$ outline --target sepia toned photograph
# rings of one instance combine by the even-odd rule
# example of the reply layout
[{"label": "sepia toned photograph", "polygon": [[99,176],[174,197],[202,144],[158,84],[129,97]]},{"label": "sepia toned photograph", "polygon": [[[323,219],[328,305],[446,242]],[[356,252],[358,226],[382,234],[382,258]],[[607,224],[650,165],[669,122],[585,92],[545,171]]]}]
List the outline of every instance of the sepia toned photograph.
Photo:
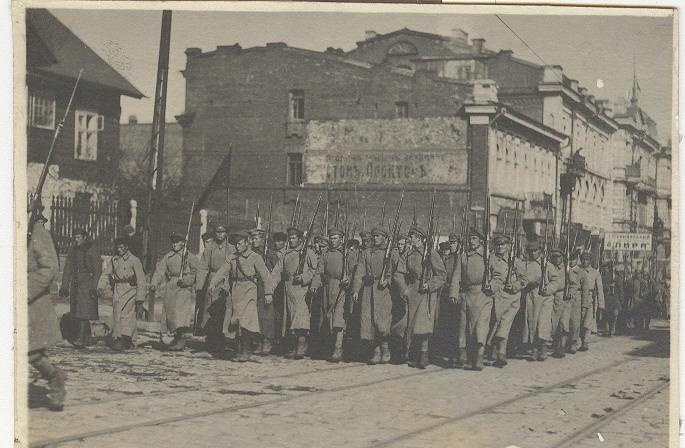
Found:
[{"label": "sepia toned photograph", "polygon": [[15,447],[156,447],[301,447],[650,448],[678,445],[678,357],[677,256],[678,139],[677,118],[678,17],[676,9],[447,5],[396,5],[285,3],[28,2],[14,5],[14,201],[18,225],[15,240]]}]

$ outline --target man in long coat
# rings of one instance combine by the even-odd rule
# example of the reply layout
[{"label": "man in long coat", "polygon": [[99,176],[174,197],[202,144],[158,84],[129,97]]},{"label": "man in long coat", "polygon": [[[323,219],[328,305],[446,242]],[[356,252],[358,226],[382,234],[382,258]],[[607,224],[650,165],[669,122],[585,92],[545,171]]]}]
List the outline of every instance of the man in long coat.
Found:
[{"label": "man in long coat", "polygon": [[440,289],[445,285],[446,272],[444,264],[440,256],[432,247],[428,247],[428,258],[424,264],[423,255],[425,245],[430,244],[425,231],[418,227],[412,227],[409,231],[409,239],[412,245],[405,257],[400,258],[393,280],[397,283],[401,295],[407,303],[407,333],[411,340],[409,366],[423,369],[429,364],[428,347],[428,340],[433,331]]},{"label": "man in long coat", "polygon": [[112,336],[114,340],[111,346],[113,350],[119,351],[134,347],[132,339],[136,330],[136,317],[142,307],[145,297],[145,276],[141,261],[128,250],[128,238],[116,238],[115,243],[116,254],[111,259],[110,283],[113,293],[112,303],[113,307],[113,323]]},{"label": "man in long coat", "polygon": [[576,354],[580,341],[581,325],[582,315],[581,282],[581,278],[584,274],[582,269],[578,263],[578,253],[574,251],[569,261],[570,269],[568,280],[568,290],[567,294],[571,309],[569,319],[569,332],[566,350],[566,353],[572,354]]},{"label": "man in long coat", "polygon": [[[319,333],[326,337],[323,345],[331,355],[327,358],[331,362],[339,362],[342,358],[343,331],[345,327],[345,313],[346,291],[349,284],[349,272],[343,268],[343,253],[345,249],[344,232],[336,227],[328,230],[329,249],[321,255],[311,286],[312,290],[323,287],[320,314],[321,315]],[[329,352],[332,345],[332,353]]]},{"label": "man in long coat", "polygon": [[[552,327],[552,334],[554,349],[553,357],[558,358],[564,358],[570,332],[570,322],[573,304],[572,297],[569,293],[571,289],[566,287],[566,276],[563,253],[559,250],[551,250],[550,257],[550,261],[558,274],[559,280],[556,282],[558,286],[556,291],[552,291],[553,288],[551,284],[547,284],[547,291],[553,294]],[[564,296],[565,291],[565,289],[568,295]],[[569,270],[569,277],[571,275]]]},{"label": "man in long coat", "polygon": [[[380,278],[383,270],[384,257],[387,246],[387,232],[381,228],[373,228],[372,233],[374,240],[374,246],[363,252],[356,268],[352,283],[352,297],[354,302],[360,302],[360,338],[365,341],[369,349],[370,355],[367,361],[371,365],[390,362],[391,356],[388,343],[388,339],[392,317],[392,300],[390,294],[390,276],[384,279]],[[359,293],[363,286],[361,297]]]},{"label": "man in long coat", "polygon": [[95,249],[88,240],[87,233],[83,230],[75,230],[74,235],[74,245],[69,252],[64,266],[60,291],[60,296],[64,297],[69,296],[70,300],[70,315],[75,320],[76,338],[71,342],[77,347],[82,347],[89,344],[90,334],[90,321],[99,319],[97,288],[102,269],[102,262]]},{"label": "man in long coat", "polygon": [[29,241],[27,253],[28,337],[29,346],[28,351],[28,361],[41,375],[48,383],[47,402],[49,409],[57,411],[62,410],[65,396],[65,375],[60,369],[54,366],[45,353],[45,349],[57,343],[62,339],[60,334],[55,311],[51,302],[50,287],[58,275],[59,267],[58,259],[54,244],[50,235],[44,227],[44,223],[48,220],[41,213],[33,225]]},{"label": "man in long coat", "polygon": [[220,224],[214,230],[214,242],[206,247],[201,256],[197,268],[196,291],[202,302],[202,308],[198,313],[197,318],[206,337],[207,350],[214,351],[223,349],[223,337],[222,332],[224,316],[229,315],[231,307],[226,301],[231,299],[219,293],[221,291],[210,291],[207,287],[223,264],[227,262],[235,251],[235,247],[227,239],[227,230],[225,226]]},{"label": "man in long coat", "polygon": [[174,338],[169,346],[169,350],[176,351],[182,351],[185,347],[186,336],[190,332],[195,308],[194,295],[198,262],[197,257],[185,249],[185,238],[178,234],[172,233],[170,237],[172,248],[161,259],[157,265],[151,280],[151,289],[156,290],[166,283],[165,294],[163,302],[161,333],[174,333]]},{"label": "man in long coat", "polygon": [[[287,228],[289,248],[273,270],[272,274],[276,279],[281,278],[284,283],[284,289],[286,304],[286,328],[296,336],[296,342],[287,356],[296,359],[301,359],[305,356],[307,349],[307,338],[310,328],[310,309],[308,301],[309,291],[309,286],[316,272],[317,256],[311,248],[304,248],[303,231],[294,227]],[[301,261],[302,263],[302,271],[298,272]],[[301,251],[303,255],[303,260],[299,260]]]},{"label": "man in long coat", "polygon": [[[407,327],[406,312],[407,314],[407,303],[401,294],[397,282],[393,280],[391,284],[392,314],[391,331],[391,344],[390,349],[396,353],[395,359],[400,362],[407,362],[408,348],[408,342],[406,333]],[[393,279],[400,262],[406,255],[410,247],[409,237],[405,234],[400,234],[397,239],[397,244],[391,255],[391,272]]]},{"label": "man in long coat", "polygon": [[599,271],[591,266],[592,255],[588,252],[583,252],[580,257],[581,267],[583,274],[580,279],[581,305],[581,330],[580,332],[581,346],[578,350],[583,352],[589,350],[589,340],[591,333],[597,331],[596,316],[597,311],[603,311],[605,307],[602,279]]},{"label": "man in long coat", "polygon": [[449,290],[449,295],[454,304],[460,304],[460,295],[463,295],[460,325],[464,325],[463,330],[459,331],[465,335],[465,342],[461,337],[459,342],[460,358],[460,365],[466,353],[471,355],[471,369],[477,371],[483,370],[484,346],[487,340],[493,303],[492,297],[488,296],[483,290],[483,282],[485,273],[484,250],[480,243],[484,238],[478,231],[472,228],[469,232],[468,250],[459,257]]},{"label": "man in long coat", "polygon": [[[539,290],[539,301],[534,307],[536,312],[538,312],[536,323],[537,327],[537,361],[543,361],[546,359],[546,345],[553,340],[557,328],[553,318],[555,310],[558,312],[557,316],[561,315],[563,308],[563,299],[565,276],[562,253],[558,250],[552,250],[550,253],[550,261],[545,265],[544,280],[544,285],[541,292]],[[556,319],[556,323],[560,322]]]},{"label": "man in long coat", "polygon": [[228,320],[228,312],[224,322],[224,332],[229,333],[235,331],[239,338],[239,353],[235,360],[239,362],[249,361],[251,357],[252,342],[260,335],[260,321],[258,313],[258,285],[262,284],[265,303],[270,305],[272,302],[274,281],[261,255],[253,251],[251,247],[249,233],[243,231],[231,235],[232,241],[235,245],[236,251],[217,273],[208,287],[213,290],[218,287],[223,288],[230,297],[231,312]]},{"label": "man in long coat", "polygon": [[[262,280],[258,277],[257,282],[257,306],[261,338],[254,353],[263,356],[270,354],[272,349],[272,343],[276,336],[276,320],[274,303],[272,299],[267,304],[265,293],[265,288]],[[279,260],[279,255],[270,247],[265,258],[265,231],[261,229],[256,228],[249,231],[250,242],[252,251],[261,256],[267,268],[270,272],[275,267]]]}]

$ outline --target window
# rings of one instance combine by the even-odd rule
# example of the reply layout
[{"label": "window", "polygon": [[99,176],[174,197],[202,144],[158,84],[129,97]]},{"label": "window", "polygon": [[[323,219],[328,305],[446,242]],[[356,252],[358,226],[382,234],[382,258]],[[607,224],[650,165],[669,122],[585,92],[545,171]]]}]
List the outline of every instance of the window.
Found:
[{"label": "window", "polygon": [[300,186],[303,182],[303,161],[302,154],[298,153],[288,153],[287,158],[288,163],[287,170],[287,186]]},{"label": "window", "polygon": [[396,102],[395,105],[395,109],[396,117],[399,118],[408,118],[409,116],[409,106],[407,102]]},{"label": "window", "polygon": [[296,120],[303,120],[305,116],[305,99],[303,90],[292,90],[289,92],[290,102],[290,118]]},{"label": "window", "polygon": [[104,117],[92,112],[77,110],[75,113],[75,151],[74,155],[75,159],[92,161],[97,160],[98,132],[104,130]]},{"label": "window", "polygon": [[55,99],[51,97],[34,95],[29,95],[28,118],[29,126],[46,129],[54,129],[55,125]]}]

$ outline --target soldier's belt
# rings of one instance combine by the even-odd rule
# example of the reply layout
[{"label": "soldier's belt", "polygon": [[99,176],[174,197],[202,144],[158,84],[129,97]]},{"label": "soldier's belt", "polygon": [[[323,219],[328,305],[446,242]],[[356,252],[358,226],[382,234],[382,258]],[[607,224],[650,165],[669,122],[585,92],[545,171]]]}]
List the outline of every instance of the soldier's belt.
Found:
[{"label": "soldier's belt", "polygon": [[[125,284],[123,283],[131,284],[132,281],[134,281],[134,279],[125,279],[127,280],[121,279],[112,279],[113,283],[118,284]],[[133,284],[135,284],[134,282]]]},{"label": "soldier's belt", "polygon": [[322,276],[325,281],[332,280],[340,280],[343,278],[340,276],[331,275],[327,274],[325,274]]},{"label": "soldier's belt", "polygon": [[247,278],[238,278],[234,280],[237,283],[244,283],[246,282],[255,283],[257,279],[255,278],[257,277],[253,278],[245,277]]}]

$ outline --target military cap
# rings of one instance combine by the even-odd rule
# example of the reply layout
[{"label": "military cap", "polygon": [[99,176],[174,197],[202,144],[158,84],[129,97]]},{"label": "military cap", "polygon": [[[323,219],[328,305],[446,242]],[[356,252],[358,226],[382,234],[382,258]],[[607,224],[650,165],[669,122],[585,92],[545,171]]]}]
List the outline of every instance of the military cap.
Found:
[{"label": "military cap", "polygon": [[201,237],[203,241],[207,241],[215,238],[214,232],[209,231],[204,233],[203,233]]},{"label": "military cap", "polygon": [[214,231],[215,233],[222,232],[227,232],[227,230],[226,226],[225,226],[221,224],[217,225]]},{"label": "military cap", "polygon": [[328,229],[328,233],[329,237],[333,235],[345,236],[344,235],[344,233],[341,229],[333,227],[333,228]]},{"label": "military cap", "polygon": [[447,241],[439,243],[439,250],[442,251],[446,250],[450,250],[450,245],[449,241]]},{"label": "military cap", "polygon": [[244,230],[231,233],[230,238],[231,242],[234,244],[242,240],[249,238],[250,234],[247,231]]},{"label": "military cap", "polygon": [[413,235],[417,235],[423,238],[426,238],[426,233],[424,230],[417,226],[413,226],[409,229],[408,233],[410,237],[413,233]]},{"label": "military cap", "polygon": [[180,241],[184,241],[185,239],[183,236],[177,233],[174,232],[170,234],[169,238],[172,243],[175,243]]},{"label": "military cap", "polygon": [[273,241],[285,241],[287,240],[287,236],[286,233],[282,232],[275,232],[272,236]]},{"label": "military cap", "polygon": [[557,256],[561,257],[563,256],[563,252],[561,250],[557,249],[552,249],[550,252],[550,257]]},{"label": "military cap", "polygon": [[397,241],[403,240],[407,240],[408,239],[408,235],[406,234],[400,234],[399,236],[398,234]]},{"label": "military cap", "polygon": [[474,227],[470,227],[468,235],[471,237],[475,236],[481,239],[484,239],[484,236]]},{"label": "military cap", "polygon": [[129,247],[129,242],[128,238],[124,237],[119,237],[115,239],[114,240],[114,246],[125,245],[123,246]]},{"label": "military cap", "polygon": [[508,236],[501,234],[497,234],[493,239],[493,243],[494,245],[503,244],[507,244],[510,242],[510,238]]},{"label": "military cap", "polygon": [[454,233],[450,233],[448,239],[449,242],[455,242],[459,241],[459,237],[458,235]]},{"label": "military cap", "polygon": [[383,236],[387,238],[388,236],[388,232],[382,228],[380,227],[376,227],[372,229],[371,234],[374,236],[379,235]]},{"label": "military cap", "polygon": [[363,239],[361,240],[368,239],[372,238],[372,233],[367,231],[363,231],[361,232],[360,233],[360,237]]},{"label": "military cap", "polygon": [[43,214],[41,213],[36,216],[36,220],[39,221],[43,222],[47,222],[49,221],[48,218]]},{"label": "military cap", "polygon": [[286,231],[288,235],[288,236],[292,235],[296,234],[294,235],[302,236],[304,232],[301,230],[295,227],[289,227]]},{"label": "military cap", "polygon": [[253,228],[248,231],[249,236],[252,236],[266,233],[265,230],[258,228]]},{"label": "military cap", "polygon": [[530,250],[531,251],[536,250],[540,250],[540,245],[538,241],[536,240],[530,240],[532,241],[528,241],[526,245],[526,250]]},{"label": "military cap", "polygon": [[592,254],[589,252],[585,251],[580,254],[581,261],[583,259],[590,259],[592,258]]},{"label": "military cap", "polygon": [[346,242],[346,247],[351,248],[356,248],[360,246],[360,244],[359,240],[355,239],[351,239]]}]

